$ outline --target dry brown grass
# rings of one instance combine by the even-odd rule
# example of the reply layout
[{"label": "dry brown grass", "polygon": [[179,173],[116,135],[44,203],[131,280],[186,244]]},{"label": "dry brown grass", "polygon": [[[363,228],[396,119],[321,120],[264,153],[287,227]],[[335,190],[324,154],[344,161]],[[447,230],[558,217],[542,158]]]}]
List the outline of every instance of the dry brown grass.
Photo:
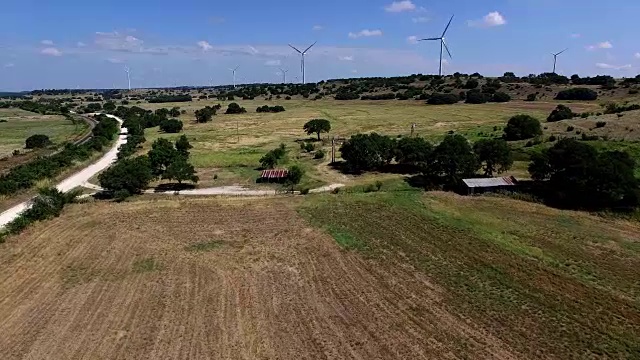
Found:
[{"label": "dry brown grass", "polygon": [[446,310],[442,302],[444,291],[408,264],[383,263],[341,250],[329,236],[312,228],[294,212],[295,201],[199,199],[142,201],[122,204],[98,203],[72,206],[61,218],[37,225],[1,246],[0,260],[0,359],[76,359],[85,358],[134,359],[284,359],[351,358],[374,359],[514,358],[518,356],[503,342],[466,320]]}]

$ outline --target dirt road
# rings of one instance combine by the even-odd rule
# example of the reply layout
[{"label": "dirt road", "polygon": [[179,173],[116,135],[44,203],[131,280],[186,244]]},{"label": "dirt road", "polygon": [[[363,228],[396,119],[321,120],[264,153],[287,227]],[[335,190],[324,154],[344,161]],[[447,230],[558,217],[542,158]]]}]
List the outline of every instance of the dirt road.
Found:
[{"label": "dirt road", "polygon": [[[121,134],[110,150],[101,158],[96,162],[90,165],[84,169],[64,180],[56,186],[61,192],[67,192],[86,183],[93,176],[108,167],[117,160],[118,148],[127,141],[126,128],[121,128]],[[13,220],[30,206],[30,201],[26,201],[0,213],[0,229]],[[122,119],[112,115],[106,115],[115,119],[122,125]]]}]

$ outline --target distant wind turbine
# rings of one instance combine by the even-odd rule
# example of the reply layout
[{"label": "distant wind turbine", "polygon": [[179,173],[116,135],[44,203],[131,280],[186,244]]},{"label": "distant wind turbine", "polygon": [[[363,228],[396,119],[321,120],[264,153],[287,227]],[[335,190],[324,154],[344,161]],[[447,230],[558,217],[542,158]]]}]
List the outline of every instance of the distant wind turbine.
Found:
[{"label": "distant wind turbine", "polygon": [[302,84],[305,84],[305,56],[308,51],[318,42],[316,41],[303,51],[301,51],[292,45],[290,43],[289,46],[299,53],[301,56],[301,64],[302,80]]},{"label": "distant wind turbine", "polygon": [[556,71],[556,67],[557,59],[558,55],[559,55],[568,50],[568,48],[565,49],[557,53],[552,53],[553,57],[554,57],[553,72],[555,75]]},{"label": "distant wind turbine", "polygon": [[130,72],[130,68],[127,66],[125,66],[124,71],[125,71],[127,75],[128,85],[128,89],[131,90],[131,85]]},{"label": "distant wind turbine", "polygon": [[286,84],[286,73],[289,71],[281,68],[280,69],[283,76],[283,84]]},{"label": "distant wind turbine", "polygon": [[418,41],[440,41],[440,51],[439,72],[439,76],[442,76],[443,53],[443,47],[447,52],[450,58],[452,58],[451,54],[446,44],[445,39],[445,35],[454,17],[453,15],[444,30],[441,36],[432,38],[421,39]]},{"label": "distant wind turbine", "polygon": [[229,68],[230,72],[231,70],[233,74],[233,85],[235,89],[236,87],[236,71],[239,67],[241,65],[239,65],[234,68]]}]

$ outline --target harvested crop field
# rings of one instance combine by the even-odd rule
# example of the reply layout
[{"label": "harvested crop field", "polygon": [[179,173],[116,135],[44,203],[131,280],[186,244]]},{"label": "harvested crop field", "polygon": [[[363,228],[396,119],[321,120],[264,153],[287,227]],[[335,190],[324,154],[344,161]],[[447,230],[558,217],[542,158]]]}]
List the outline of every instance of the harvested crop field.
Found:
[{"label": "harvested crop field", "polygon": [[449,311],[443,302],[448,294],[408,262],[384,261],[341,248],[331,236],[313,227],[295,211],[301,200],[280,199],[240,200],[209,199],[169,200],[144,200],[122,204],[102,203],[73,205],[60,218],[36,225],[0,247],[0,359],[102,359],[332,359],[349,358],[370,359],[520,358],[509,346],[470,321]]}]

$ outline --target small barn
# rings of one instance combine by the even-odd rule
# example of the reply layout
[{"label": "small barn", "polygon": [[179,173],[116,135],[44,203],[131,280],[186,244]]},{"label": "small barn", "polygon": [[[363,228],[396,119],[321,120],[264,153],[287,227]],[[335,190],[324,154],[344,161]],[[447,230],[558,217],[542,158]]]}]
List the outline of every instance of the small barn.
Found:
[{"label": "small barn", "polygon": [[496,190],[513,189],[517,186],[517,181],[512,175],[507,177],[481,178],[463,179],[465,190],[467,194],[473,194],[489,192],[496,191]]},{"label": "small barn", "polygon": [[288,175],[288,170],[284,169],[268,169],[262,171],[260,179],[259,178],[260,182],[281,182],[285,181]]}]

